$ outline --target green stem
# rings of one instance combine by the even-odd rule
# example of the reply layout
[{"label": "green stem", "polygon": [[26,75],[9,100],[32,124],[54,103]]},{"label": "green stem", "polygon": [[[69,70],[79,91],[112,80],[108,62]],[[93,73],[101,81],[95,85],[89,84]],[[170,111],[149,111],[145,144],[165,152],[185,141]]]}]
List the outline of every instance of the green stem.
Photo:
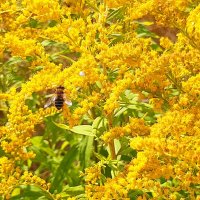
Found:
[{"label": "green stem", "polygon": [[115,160],[116,158],[116,154],[115,149],[114,140],[113,139],[110,143],[109,141],[109,147],[111,155],[112,160]]},{"label": "green stem", "polygon": [[[109,145],[110,152],[112,160],[115,160],[116,159],[116,155],[115,148],[114,139],[113,139],[109,142],[108,146]],[[110,130],[112,127],[112,116],[110,116],[112,115],[108,116],[108,121],[109,123],[108,122],[109,128]]]},{"label": "green stem", "polygon": [[76,62],[72,59],[68,57],[63,55],[58,55],[63,58],[64,58],[72,63]]}]

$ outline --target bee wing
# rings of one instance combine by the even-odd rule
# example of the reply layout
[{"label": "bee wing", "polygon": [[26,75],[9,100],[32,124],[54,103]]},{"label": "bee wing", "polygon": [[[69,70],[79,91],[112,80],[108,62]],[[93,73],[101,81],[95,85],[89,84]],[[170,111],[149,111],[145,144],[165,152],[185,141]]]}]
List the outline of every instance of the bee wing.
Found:
[{"label": "bee wing", "polygon": [[44,104],[44,108],[46,108],[50,106],[52,104],[53,104],[56,98],[56,96],[52,96],[54,97],[49,98],[45,105]]},{"label": "bee wing", "polygon": [[65,94],[64,97],[64,101],[65,99],[64,103],[69,106],[72,106],[72,101],[67,98]]},{"label": "bee wing", "polygon": [[71,101],[67,99],[65,100],[65,104],[69,105],[67,106],[72,106],[72,101]]}]

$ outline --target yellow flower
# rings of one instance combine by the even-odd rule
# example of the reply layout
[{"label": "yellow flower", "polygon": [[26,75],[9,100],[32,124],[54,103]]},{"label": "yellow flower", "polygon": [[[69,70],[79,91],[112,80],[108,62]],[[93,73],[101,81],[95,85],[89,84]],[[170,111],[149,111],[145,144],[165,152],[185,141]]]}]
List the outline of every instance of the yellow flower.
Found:
[{"label": "yellow flower", "polygon": [[85,180],[87,184],[94,184],[100,179],[101,173],[101,163],[98,163],[94,166],[86,169],[84,174],[85,176]]},{"label": "yellow flower", "polygon": [[[109,145],[116,139],[131,138],[130,147],[137,151],[137,156],[128,163],[124,164],[124,168],[116,169],[111,178],[105,178],[102,168],[104,163],[100,162],[85,169],[86,192],[86,198],[107,200],[112,199],[129,199],[129,192],[133,190],[142,190],[144,194],[137,198],[145,200],[147,192],[152,194],[152,199],[175,199],[178,191],[185,191],[189,198],[194,199],[197,192],[195,185],[199,183],[199,164],[200,109],[199,105],[200,85],[200,70],[199,35],[200,19],[199,14],[200,6],[197,1],[183,0],[174,1],[170,0],[163,1],[159,0],[121,0],[107,0],[102,3],[92,0],[86,1],[58,0],[24,0],[20,1],[14,0],[7,1],[3,0],[0,5],[0,23],[1,35],[0,54],[2,65],[1,83],[12,88],[4,93],[0,94],[0,99],[8,101],[9,106],[6,124],[0,127],[1,148],[5,155],[0,158],[0,194],[4,199],[9,199],[13,189],[21,184],[36,184],[45,190],[49,190],[49,184],[38,176],[27,171],[23,172],[19,164],[24,163],[23,168],[26,168],[27,160],[34,158],[35,154],[27,149],[30,145],[30,138],[34,135],[36,125],[42,123],[46,116],[53,115],[58,112],[55,107],[45,109],[41,108],[34,111],[30,110],[26,103],[27,98],[31,97],[33,93],[38,93],[55,88],[62,84],[65,88],[64,93],[76,104],[71,107],[64,107],[61,113],[71,127],[89,118],[88,123],[92,124],[97,117],[106,117],[109,122],[108,130],[101,137],[103,145]],[[161,112],[157,122],[150,126],[146,125],[145,120],[140,118],[130,118],[114,123],[113,116],[115,109],[119,107],[121,94],[128,89],[149,100],[154,106],[153,110]],[[9,72],[21,71],[21,65],[29,72],[23,81],[19,88],[15,89],[9,81],[10,76]],[[167,51],[157,50],[157,38],[152,38],[148,31],[152,29],[166,30],[165,34],[161,33],[160,43]],[[22,57],[22,62],[10,66],[5,62],[13,56]],[[170,37],[167,32],[175,29],[176,34],[172,32],[173,44],[168,38]],[[161,177],[166,178],[166,185],[160,182]],[[174,182],[169,188],[165,188],[170,181]],[[49,42],[53,45],[43,45]],[[37,71],[38,66],[43,69]],[[30,56],[33,61],[28,61]],[[60,198],[59,194],[54,198]]]},{"label": "yellow flower", "polygon": [[189,36],[197,46],[200,44],[199,41],[199,35],[200,31],[199,33],[200,21],[200,15],[199,13],[200,9],[200,5],[199,5],[189,13],[189,17],[187,19],[187,26],[186,24],[187,31],[189,35]]},{"label": "yellow flower", "polygon": [[160,40],[160,44],[163,48],[168,49],[174,44],[168,39],[170,38],[165,37],[161,37]]},{"label": "yellow flower", "polygon": [[52,1],[48,0],[41,1],[37,0],[29,1],[31,0],[23,0],[22,3],[25,7],[27,11],[28,12],[32,13],[36,16],[34,18],[42,21],[53,20],[58,20],[60,17],[60,11],[61,13],[59,2],[55,0]]},{"label": "yellow flower", "polygon": [[0,99],[3,100],[7,100],[12,97],[8,94],[2,93],[0,95]]},{"label": "yellow flower", "polygon": [[131,135],[133,137],[139,135],[148,135],[150,130],[148,126],[146,126],[143,119],[131,118],[130,117],[130,122],[126,125],[122,127],[115,127],[111,129],[107,132],[102,135],[101,137],[104,141],[104,142],[108,143],[115,139],[117,139],[126,135]]}]

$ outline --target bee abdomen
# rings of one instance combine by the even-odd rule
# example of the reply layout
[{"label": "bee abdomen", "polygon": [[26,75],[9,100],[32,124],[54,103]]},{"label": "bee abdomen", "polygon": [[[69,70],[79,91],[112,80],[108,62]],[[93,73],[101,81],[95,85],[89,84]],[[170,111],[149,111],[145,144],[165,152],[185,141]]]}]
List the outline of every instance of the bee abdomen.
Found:
[{"label": "bee abdomen", "polygon": [[55,107],[59,110],[63,107],[64,99],[63,98],[59,98],[55,100]]}]

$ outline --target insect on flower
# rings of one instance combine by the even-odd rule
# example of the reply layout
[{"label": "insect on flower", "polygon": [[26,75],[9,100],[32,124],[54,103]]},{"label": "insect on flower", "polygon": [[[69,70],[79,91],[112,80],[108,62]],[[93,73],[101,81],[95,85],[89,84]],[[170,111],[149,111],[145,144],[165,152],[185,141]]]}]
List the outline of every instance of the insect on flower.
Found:
[{"label": "insect on flower", "polygon": [[73,105],[72,104],[72,102],[68,99],[66,97],[64,93],[64,87],[62,86],[60,86],[56,88],[55,93],[47,102],[44,107],[45,108],[46,108],[53,104],[59,111],[63,106],[65,104],[69,106]]}]

